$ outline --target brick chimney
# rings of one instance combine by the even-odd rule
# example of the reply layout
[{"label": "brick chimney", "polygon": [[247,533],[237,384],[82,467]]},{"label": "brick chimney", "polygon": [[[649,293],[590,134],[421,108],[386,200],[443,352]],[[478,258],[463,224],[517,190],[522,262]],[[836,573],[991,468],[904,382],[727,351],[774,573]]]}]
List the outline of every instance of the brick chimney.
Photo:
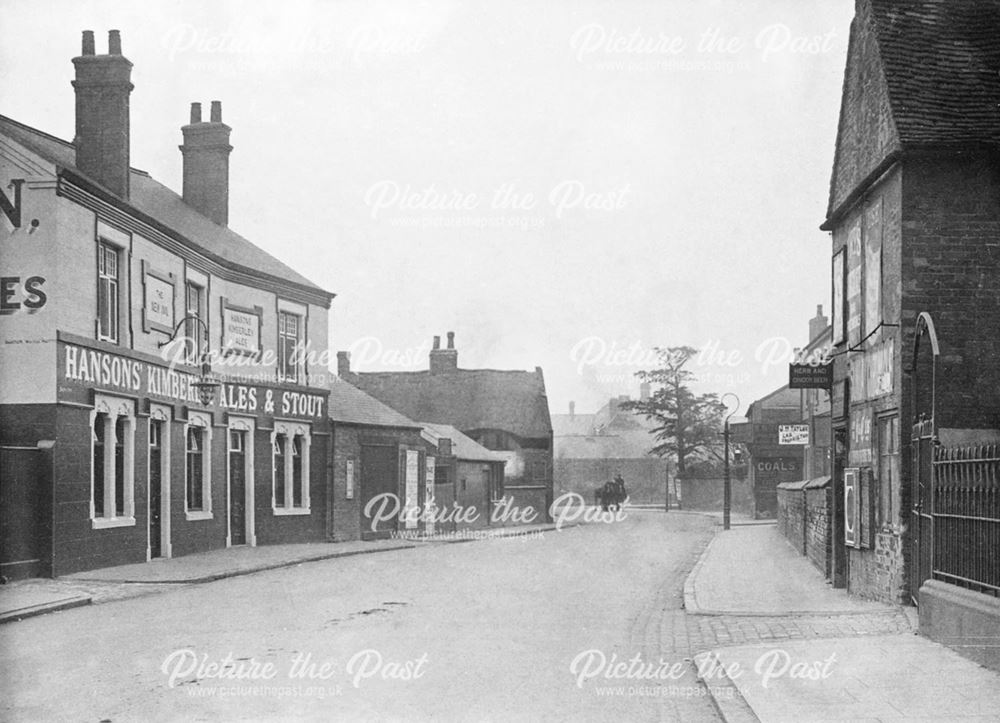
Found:
[{"label": "brick chimney", "polygon": [[575,418],[575,402],[570,400],[569,405],[569,415],[571,418]]},{"label": "brick chimney", "polygon": [[440,349],[440,337],[436,335],[433,339],[433,347],[429,356],[429,366],[431,374],[437,374],[453,372],[457,370],[457,351],[454,346],[454,332],[449,331],[447,334],[447,349]]},{"label": "brick chimney", "polygon": [[76,165],[81,171],[123,198],[129,199],[130,140],[129,99],[133,86],[129,79],[133,64],[122,55],[120,34],[118,30],[109,30],[108,55],[95,55],[94,32],[83,31],[81,56],[72,59],[75,69],[75,79],[72,83],[76,99],[75,135]]},{"label": "brick chimney", "polygon": [[817,305],[816,316],[809,320],[809,337],[808,341],[811,342],[825,330],[829,322],[828,318],[823,313],[823,309],[822,305]]},{"label": "brick chimney", "polygon": [[350,361],[350,352],[346,351],[337,351],[337,361],[338,377],[345,378],[351,374]]},{"label": "brick chimney", "polygon": [[221,101],[211,101],[210,121],[203,123],[201,103],[191,103],[190,123],[182,127],[184,143],[179,147],[183,155],[183,198],[186,203],[219,225],[226,226],[228,222],[229,158],[232,147],[229,143],[231,128],[222,122]]}]

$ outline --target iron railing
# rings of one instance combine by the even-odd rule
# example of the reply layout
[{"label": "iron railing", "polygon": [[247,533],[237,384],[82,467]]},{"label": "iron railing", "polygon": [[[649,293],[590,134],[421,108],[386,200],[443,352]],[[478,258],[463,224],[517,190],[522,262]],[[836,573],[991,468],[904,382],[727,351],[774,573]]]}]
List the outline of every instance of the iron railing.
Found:
[{"label": "iron railing", "polygon": [[1000,444],[936,447],[933,462],[933,493],[932,506],[934,547],[933,560],[933,577],[943,581],[995,596],[1000,597]]}]

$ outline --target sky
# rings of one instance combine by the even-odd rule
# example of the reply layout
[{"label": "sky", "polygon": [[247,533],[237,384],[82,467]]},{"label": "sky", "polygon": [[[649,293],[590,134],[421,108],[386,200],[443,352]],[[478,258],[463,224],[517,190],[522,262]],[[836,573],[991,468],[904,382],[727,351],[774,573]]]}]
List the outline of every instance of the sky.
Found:
[{"label": "sky", "polygon": [[432,337],[454,330],[461,368],[543,369],[551,413],[596,411],[611,395],[638,394],[635,372],[654,365],[654,347],[693,346],[696,391],[738,394],[742,408],[785,383],[792,350],[807,343],[808,319],[830,304],[830,236],[818,229],[825,216],[850,21],[852,0],[660,0],[656,2],[551,1],[316,2],[123,2],[0,0],[0,113],[70,141],[74,132],[73,57],[80,53],[81,30],[95,30],[98,54],[106,52],[107,29],[120,29],[124,55],[132,61],[131,162],[175,190],[181,190],[181,131],[192,103],[220,100],[234,149],[230,161],[230,227],[336,295],[331,308],[331,345],[351,352],[354,370],[425,370]]}]

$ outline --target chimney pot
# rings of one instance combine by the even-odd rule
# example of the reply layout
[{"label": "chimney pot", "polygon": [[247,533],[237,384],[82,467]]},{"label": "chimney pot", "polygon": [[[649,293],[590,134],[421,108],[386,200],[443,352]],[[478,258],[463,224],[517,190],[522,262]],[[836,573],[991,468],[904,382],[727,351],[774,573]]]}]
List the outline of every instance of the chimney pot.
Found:
[{"label": "chimney pot", "polygon": [[350,364],[350,352],[346,351],[337,351],[338,373],[338,377],[345,378],[351,373]]},{"label": "chimney pot", "polygon": [[221,101],[213,100],[211,103],[210,118],[211,122],[216,123],[222,123],[222,118]]},{"label": "chimney pot", "polygon": [[823,308],[822,304],[818,304],[817,307],[816,315],[819,316],[823,316]]},{"label": "chimney pot", "polygon": [[436,335],[433,338],[433,350],[439,350],[440,348],[440,336]]},{"label": "chimney pot", "polygon": [[447,349],[454,349],[454,340],[455,334],[452,330],[447,333]]},{"label": "chimney pot", "polygon": [[95,43],[94,32],[90,30],[83,31],[82,44],[82,50],[81,55],[86,56],[90,56],[95,55]]},{"label": "chimney pot", "polygon": [[109,30],[109,55],[122,55],[121,39],[119,30]]},{"label": "chimney pot", "polygon": [[202,108],[200,102],[191,102],[190,123],[193,124],[200,123],[202,119]]}]

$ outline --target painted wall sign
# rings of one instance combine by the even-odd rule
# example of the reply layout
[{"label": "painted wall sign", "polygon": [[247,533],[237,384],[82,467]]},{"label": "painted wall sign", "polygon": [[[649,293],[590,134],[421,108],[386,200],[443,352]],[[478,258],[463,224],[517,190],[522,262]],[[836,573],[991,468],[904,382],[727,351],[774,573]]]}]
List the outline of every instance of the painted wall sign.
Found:
[{"label": "painted wall sign", "polygon": [[791,363],[789,367],[789,387],[793,389],[808,389],[812,388],[829,390],[833,381],[833,369],[831,363],[821,364],[807,364]]},{"label": "painted wall sign", "polygon": [[251,355],[258,355],[261,351],[260,331],[263,311],[261,307],[245,308],[228,305],[226,299],[222,298],[222,348],[224,353],[233,353]]},{"label": "painted wall sign", "polygon": [[853,466],[860,466],[872,463],[872,411],[870,407],[861,407],[851,410],[849,426],[850,437],[849,456],[848,463]]},{"label": "painted wall sign", "polygon": [[[61,398],[69,398],[75,390],[79,398],[88,402],[89,390],[95,388],[120,391],[136,395],[155,397],[176,402],[200,405],[198,391],[193,385],[198,376],[148,362],[70,344],[63,344],[59,357],[59,390]],[[326,395],[232,382],[222,383],[214,405],[225,411],[290,418],[324,419],[326,411]]]},{"label": "painted wall sign", "polygon": [[891,393],[893,389],[894,339],[889,338],[874,347],[865,354],[865,384],[866,398],[873,399]]},{"label": "painted wall sign", "polygon": [[47,294],[41,289],[47,279],[41,276],[29,276],[22,281],[22,276],[1,276],[0,281],[0,314],[7,315],[14,313],[22,309],[26,309],[30,312],[42,308],[47,302]]},{"label": "painted wall sign", "polygon": [[142,313],[144,331],[156,330],[168,334],[172,334],[175,323],[175,285],[172,275],[154,272],[143,260],[143,277],[144,299]]},{"label": "painted wall sign", "polygon": [[3,188],[0,188],[0,210],[15,229],[21,227],[21,187],[25,183],[25,179],[12,179],[9,184],[13,189],[13,200],[8,199]]},{"label": "painted wall sign", "polygon": [[809,424],[798,424],[796,425],[778,425],[778,445],[809,445]]}]

